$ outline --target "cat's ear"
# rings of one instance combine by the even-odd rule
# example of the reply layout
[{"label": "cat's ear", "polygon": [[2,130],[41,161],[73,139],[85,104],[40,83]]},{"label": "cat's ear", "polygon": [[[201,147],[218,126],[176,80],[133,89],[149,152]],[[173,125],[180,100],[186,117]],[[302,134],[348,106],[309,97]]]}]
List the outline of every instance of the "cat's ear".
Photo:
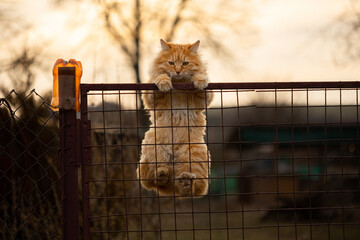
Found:
[{"label": "cat's ear", "polygon": [[167,51],[171,49],[169,48],[171,48],[169,44],[162,39],[160,39],[161,46],[163,51]]},{"label": "cat's ear", "polygon": [[199,40],[197,41],[193,44],[190,45],[189,50],[193,52],[193,53],[197,53],[199,47],[200,41]]}]

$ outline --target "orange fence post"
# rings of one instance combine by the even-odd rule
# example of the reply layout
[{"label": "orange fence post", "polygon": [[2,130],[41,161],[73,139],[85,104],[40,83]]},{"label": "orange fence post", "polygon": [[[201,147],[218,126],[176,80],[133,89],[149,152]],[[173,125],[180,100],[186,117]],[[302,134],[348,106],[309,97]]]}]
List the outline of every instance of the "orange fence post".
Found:
[{"label": "orange fence post", "polygon": [[74,67],[75,69],[75,92],[76,90],[75,100],[76,104],[75,105],[75,109],[78,113],[80,110],[80,82],[82,74],[82,65],[80,61],[76,61],[75,59],[71,59],[68,61],[66,61],[62,59],[58,59],[55,63],[53,69],[53,95],[51,103],[51,107],[53,111],[59,111],[59,103],[60,105],[59,98],[59,83],[59,71],[59,67]]}]

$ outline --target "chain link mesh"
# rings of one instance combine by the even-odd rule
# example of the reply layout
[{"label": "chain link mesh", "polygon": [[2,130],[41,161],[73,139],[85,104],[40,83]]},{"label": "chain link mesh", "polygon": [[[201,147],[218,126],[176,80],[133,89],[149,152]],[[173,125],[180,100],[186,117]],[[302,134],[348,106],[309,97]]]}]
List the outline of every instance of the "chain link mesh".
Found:
[{"label": "chain link mesh", "polygon": [[13,90],[5,97],[0,99],[0,220],[0,239],[61,239],[61,215],[60,168],[59,157],[58,116],[52,112],[46,100],[33,90],[29,94],[19,93]]}]

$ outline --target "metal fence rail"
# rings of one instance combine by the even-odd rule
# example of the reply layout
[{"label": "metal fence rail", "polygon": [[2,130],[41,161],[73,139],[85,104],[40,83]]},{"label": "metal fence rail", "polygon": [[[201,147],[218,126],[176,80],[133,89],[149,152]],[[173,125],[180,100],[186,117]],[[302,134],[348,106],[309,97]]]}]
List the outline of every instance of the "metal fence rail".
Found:
[{"label": "metal fence rail", "polygon": [[[211,154],[211,168],[209,193],[201,198],[193,197],[162,196],[143,189],[136,175],[141,153],[141,142],[150,125],[142,108],[140,97],[147,90],[149,94],[156,94],[155,84],[81,84],[82,156],[82,186],[83,226],[85,239],[308,239],[357,239],[360,235],[360,218],[359,93],[360,82],[284,82],[280,83],[213,83],[206,89],[215,93],[215,103],[209,108],[203,110],[207,119],[205,140]],[[174,84],[175,88],[186,94],[195,90],[190,84]]]}]

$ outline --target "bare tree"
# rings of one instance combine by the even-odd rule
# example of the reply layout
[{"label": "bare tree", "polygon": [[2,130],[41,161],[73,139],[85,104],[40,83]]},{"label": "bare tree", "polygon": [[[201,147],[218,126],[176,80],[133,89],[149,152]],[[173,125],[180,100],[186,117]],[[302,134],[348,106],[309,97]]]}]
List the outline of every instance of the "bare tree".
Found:
[{"label": "bare tree", "polygon": [[[10,59],[3,69],[7,74],[9,80],[13,89],[14,89],[18,92],[25,93],[30,90],[31,87],[34,83],[35,79],[35,75],[34,70],[41,64],[40,59],[40,51],[33,48],[28,48],[24,47],[21,51],[14,56],[13,59]],[[5,96],[9,90],[4,86],[0,85],[0,90]]]},{"label": "bare tree", "polygon": [[[35,69],[39,68],[41,61],[41,53],[44,46],[38,47],[33,44],[28,44],[25,37],[32,27],[21,17],[16,6],[21,2],[16,0],[14,1],[0,1],[0,27],[2,30],[2,34],[0,34],[0,42],[2,53],[0,57],[0,74],[1,78],[0,87],[0,93],[2,93],[5,97],[9,92],[8,86],[20,93],[26,94],[27,91],[29,91],[35,80]],[[22,41],[24,45],[20,45]]]},{"label": "bare tree", "polygon": [[0,43],[3,44],[11,38],[20,34],[22,29],[26,28],[26,24],[24,22],[20,21],[19,17],[16,12],[16,4],[18,1],[14,0],[16,1],[0,1],[0,25],[2,34],[0,34]]},{"label": "bare tree", "polygon": [[[103,21],[105,29],[120,48],[127,60],[135,76],[137,83],[141,83],[141,62],[143,54],[148,36],[153,35],[162,36],[165,40],[172,41],[181,31],[181,34],[187,34],[196,38],[205,38],[208,46],[218,53],[222,53],[229,54],[223,42],[222,35],[215,32],[230,31],[232,34],[247,35],[254,30],[250,27],[250,18],[251,12],[249,2],[245,0],[234,3],[229,3],[229,1],[210,1],[204,2],[192,0],[164,1],[143,1],[139,0],[127,1],[105,0],[92,0],[101,10],[99,18]],[[243,38],[248,40],[248,36]]]},{"label": "bare tree", "polygon": [[330,25],[327,29],[330,36],[335,42],[336,46],[335,59],[337,63],[342,63],[342,64],[360,60],[360,3],[358,0],[348,0],[348,5],[342,12]]}]

